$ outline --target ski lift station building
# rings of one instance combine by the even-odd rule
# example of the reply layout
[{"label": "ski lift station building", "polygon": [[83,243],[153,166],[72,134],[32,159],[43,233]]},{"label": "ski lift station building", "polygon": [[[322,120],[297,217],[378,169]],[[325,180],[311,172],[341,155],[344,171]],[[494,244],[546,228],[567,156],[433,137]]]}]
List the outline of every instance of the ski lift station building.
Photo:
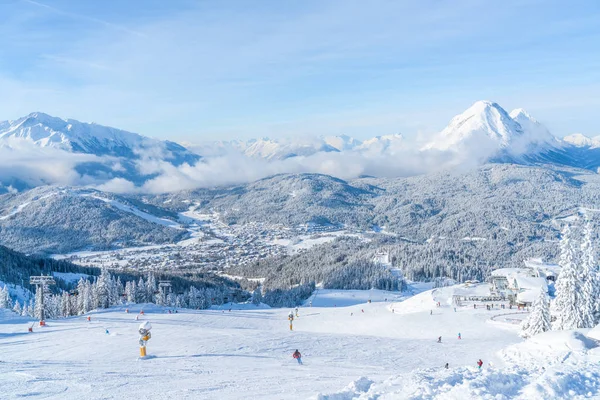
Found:
[{"label": "ski lift station building", "polygon": [[530,259],[525,261],[523,268],[503,268],[492,271],[490,279],[490,290],[492,294],[508,299],[513,304],[525,306],[530,306],[539,295],[541,289],[552,296],[555,281],[558,275],[560,267],[554,264],[543,263],[541,259]]}]

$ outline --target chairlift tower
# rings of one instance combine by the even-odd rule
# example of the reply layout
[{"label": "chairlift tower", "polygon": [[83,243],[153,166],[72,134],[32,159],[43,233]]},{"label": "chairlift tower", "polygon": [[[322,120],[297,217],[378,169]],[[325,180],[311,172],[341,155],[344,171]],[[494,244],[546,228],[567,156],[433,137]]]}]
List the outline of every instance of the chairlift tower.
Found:
[{"label": "chairlift tower", "polygon": [[56,283],[52,276],[30,276],[30,284],[36,285],[36,295],[39,290],[40,296],[40,325],[44,325],[45,318],[44,299],[44,287],[47,285],[55,285]]},{"label": "chairlift tower", "polygon": [[161,293],[163,304],[164,305],[166,304],[167,296],[171,291],[172,285],[170,280],[160,280],[159,283],[159,289]]}]

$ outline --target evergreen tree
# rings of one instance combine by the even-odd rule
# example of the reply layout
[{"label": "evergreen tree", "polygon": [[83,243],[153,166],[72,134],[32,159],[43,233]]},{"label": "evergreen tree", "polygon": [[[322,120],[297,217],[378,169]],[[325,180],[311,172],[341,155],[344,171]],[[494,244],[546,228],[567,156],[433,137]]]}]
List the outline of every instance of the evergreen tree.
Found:
[{"label": "evergreen tree", "polygon": [[263,298],[262,294],[261,287],[259,287],[255,289],[252,296],[252,302],[253,304],[258,305],[262,302]]},{"label": "evergreen tree", "polygon": [[35,314],[33,300],[30,300],[26,310],[26,316],[30,317],[34,317]]},{"label": "evergreen tree", "polygon": [[148,277],[146,288],[146,302],[150,302],[150,303],[154,302],[155,293],[157,290],[157,283],[154,274],[150,273]]},{"label": "evergreen tree", "polygon": [[10,298],[8,290],[8,287],[5,285],[1,291],[0,289],[0,309],[12,308],[10,302]]},{"label": "evergreen tree", "polygon": [[144,280],[141,276],[137,284],[136,291],[136,303],[146,303],[148,300],[147,296],[146,285]]},{"label": "evergreen tree", "polygon": [[581,272],[579,277],[582,283],[581,290],[578,294],[579,303],[578,308],[581,315],[581,323],[580,328],[591,328],[595,326],[595,317],[598,297],[599,293],[598,276],[598,268],[596,262],[592,240],[592,228],[589,222],[586,226],[583,240],[581,246]]},{"label": "evergreen tree", "polygon": [[78,316],[86,312],[85,309],[84,303],[85,289],[85,284],[86,280],[82,278],[79,279],[77,286],[76,312]]},{"label": "evergreen tree", "polygon": [[13,311],[19,315],[22,315],[22,311],[23,311],[21,306],[18,300],[16,300],[13,309]]},{"label": "evergreen tree", "polygon": [[533,305],[531,313],[527,319],[523,322],[522,327],[521,336],[528,338],[540,333],[551,330],[551,319],[548,298],[544,288],[540,288],[540,293]]},{"label": "evergreen tree", "polygon": [[561,252],[559,264],[562,267],[556,283],[556,297],[553,304],[553,307],[556,319],[552,327],[556,330],[566,330],[579,328],[583,324],[581,311],[579,308],[579,293],[581,289],[581,282],[577,266],[575,263],[575,256],[572,241],[572,233],[569,225],[566,225],[562,232],[562,236],[560,244],[561,248]]},{"label": "evergreen tree", "polygon": [[134,303],[135,303],[137,299],[136,296],[136,282],[134,281],[127,281],[125,285],[125,293],[127,298],[127,302]]},{"label": "evergreen tree", "polygon": [[92,291],[92,287],[90,282],[86,280],[84,282],[82,298],[82,309],[81,313],[86,313],[93,309],[92,304],[93,306]]},{"label": "evergreen tree", "polygon": [[106,268],[103,268],[101,273],[95,283],[93,287],[93,300],[94,308],[108,308],[110,304],[110,285],[111,277]]}]

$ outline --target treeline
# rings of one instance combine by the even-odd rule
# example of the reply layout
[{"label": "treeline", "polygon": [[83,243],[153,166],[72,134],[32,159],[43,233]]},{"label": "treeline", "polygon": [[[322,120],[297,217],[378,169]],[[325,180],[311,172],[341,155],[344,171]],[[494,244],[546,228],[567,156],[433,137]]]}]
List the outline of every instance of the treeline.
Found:
[{"label": "treeline", "polygon": [[[91,267],[82,267],[66,261],[57,260],[32,256],[28,256],[0,245],[0,281],[17,285],[33,292],[34,288],[29,282],[30,276],[43,275],[50,275],[54,272],[65,273],[75,273],[96,276],[100,274],[100,269]],[[72,283],[56,278],[57,288],[67,290],[72,289]]]},{"label": "treeline", "polygon": [[250,297],[249,293],[236,287],[216,286],[205,286],[201,287],[191,286],[182,292],[177,292],[166,288],[161,291],[159,287],[159,282],[152,273],[145,280],[142,276],[137,280],[123,282],[120,277],[116,277],[103,268],[100,275],[93,281],[81,277],[74,290],[69,291],[64,290],[59,293],[52,293],[48,286],[44,292],[44,302],[41,301],[41,292],[36,292],[35,298],[23,303],[18,300],[12,301],[7,286],[0,290],[0,308],[12,309],[19,314],[41,319],[43,303],[45,317],[50,319],[80,315],[95,309],[102,309],[117,305],[133,303],[152,303],[171,307],[199,309],[206,309],[213,305],[219,305],[232,301],[247,301]]},{"label": "treeline", "polygon": [[324,244],[295,254],[260,260],[253,264],[230,267],[230,273],[250,278],[265,278],[263,284],[263,291],[287,290],[300,285],[307,285],[322,284],[324,288],[345,290],[362,289],[402,290],[404,283],[402,276],[395,275],[388,266],[374,263],[375,255],[382,247],[354,237],[342,237],[330,243]]}]

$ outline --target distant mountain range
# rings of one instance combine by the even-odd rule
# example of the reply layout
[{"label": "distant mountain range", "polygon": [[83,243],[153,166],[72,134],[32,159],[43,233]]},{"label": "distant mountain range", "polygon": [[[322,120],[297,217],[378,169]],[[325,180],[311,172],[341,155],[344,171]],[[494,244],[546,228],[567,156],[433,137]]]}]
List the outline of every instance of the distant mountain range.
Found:
[{"label": "distant mountain range", "polygon": [[547,128],[523,109],[515,109],[509,113],[496,103],[488,101],[478,101],[462,113],[454,117],[446,128],[422,147],[408,141],[400,134],[380,136],[362,141],[345,135],[296,140],[263,138],[246,141],[225,141],[192,147],[197,153],[208,156],[213,155],[223,155],[233,151],[240,153],[248,157],[265,159],[270,161],[287,159],[299,156],[308,156],[320,153],[339,153],[350,152],[364,156],[397,155],[403,152],[422,153],[448,153],[455,156],[467,156],[474,152],[480,164],[490,161],[510,162],[520,164],[533,164],[546,163],[590,169],[597,169],[600,165],[600,137],[589,138],[581,134],[576,134],[560,139],[552,135]]},{"label": "distant mountain range", "polygon": [[[35,155],[37,160],[45,154],[72,154],[76,160],[74,168],[77,174],[90,177],[92,181],[97,180],[101,182],[116,178],[121,178],[139,184],[155,176],[154,171],[146,171],[137,164],[141,161],[158,161],[167,163],[176,167],[185,163],[194,165],[202,158],[175,142],[156,140],[133,133],[92,123],[83,123],[75,120],[56,118],[40,112],[36,112],[13,121],[0,121],[0,150],[8,151],[15,159],[23,152],[23,145],[47,151]],[[0,194],[3,186],[19,189],[25,189],[37,186],[36,179],[28,179],[20,177],[0,176]]]},{"label": "distant mountain range", "polygon": [[[424,145],[411,142],[399,134],[379,136],[363,141],[344,135],[314,138],[274,139],[265,138],[246,141],[223,141],[185,147],[174,142],[157,140],[133,133],[92,123],[84,123],[70,119],[63,119],[36,112],[14,121],[0,122],[0,150],[9,151],[12,158],[18,158],[23,144],[41,150],[48,149],[74,155],[74,172],[82,177],[76,184],[99,184],[117,179],[128,181],[130,187],[141,187],[144,183],[165,173],[169,165],[176,169],[188,165],[192,167],[212,158],[234,155],[269,163],[319,155],[320,160],[350,153],[354,160],[370,160],[387,157],[380,165],[404,159],[409,154],[417,165],[421,158],[428,158],[430,165],[437,165],[435,158],[456,160],[446,165],[457,165],[466,161],[480,166],[487,162],[507,162],[525,165],[551,164],[595,170],[600,166],[600,137],[590,138],[578,133],[561,139],[555,137],[539,122],[521,108],[509,113],[496,103],[488,101],[478,101],[461,114],[454,117],[446,128]],[[57,182],[45,177],[34,180],[35,171],[18,174],[12,172],[11,168],[0,166],[0,192],[22,190],[46,184],[73,184],[69,182]],[[284,167],[265,170],[265,176],[276,172],[288,172]],[[309,161],[289,171],[299,172],[311,165]],[[196,172],[188,168],[185,173],[216,173],[211,171]],[[44,158],[42,152],[34,158]],[[402,167],[393,170],[402,172]]]},{"label": "distant mountain range", "polygon": [[125,131],[92,123],[83,123],[75,120],[58,118],[39,112],[35,112],[16,120],[0,122],[0,144],[7,145],[11,139],[22,139],[30,142],[40,147],[51,147],[75,153],[81,153],[99,156],[109,156],[130,159],[157,156],[175,165],[179,165],[185,162],[194,163],[199,160],[199,156],[194,154],[175,142],[155,140],[138,134]]}]

